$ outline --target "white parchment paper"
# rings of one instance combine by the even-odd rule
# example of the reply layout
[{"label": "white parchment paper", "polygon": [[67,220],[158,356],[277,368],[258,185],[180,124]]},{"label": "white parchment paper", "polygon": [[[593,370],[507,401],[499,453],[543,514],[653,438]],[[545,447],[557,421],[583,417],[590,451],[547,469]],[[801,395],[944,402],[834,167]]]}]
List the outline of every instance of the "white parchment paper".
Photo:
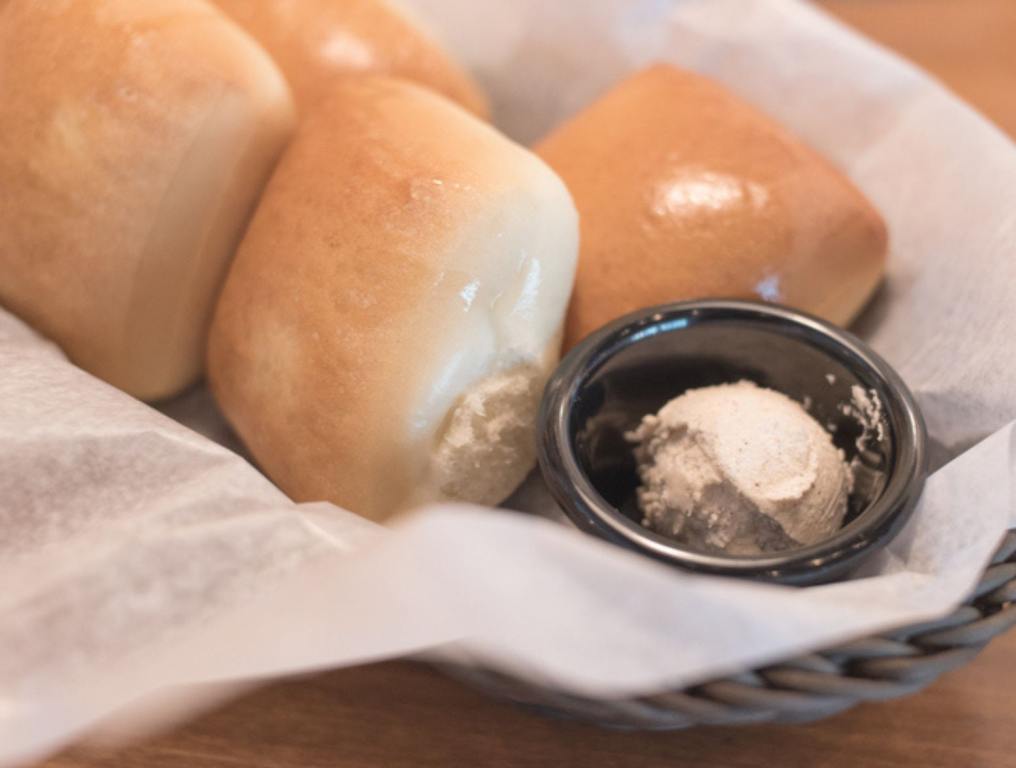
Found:
[{"label": "white parchment paper", "polygon": [[181,712],[224,690],[213,686],[436,649],[593,697],[615,697],[677,685],[947,612],[968,592],[1007,526],[1015,527],[1016,374],[1016,149],[999,131],[912,67],[793,0],[484,0],[415,0],[411,4],[479,75],[493,95],[499,125],[520,141],[531,141],[634,68],[663,59],[712,75],[789,125],[846,170],[885,213],[894,240],[888,284],[859,324],[859,331],[900,370],[924,406],[938,464],[910,526],[853,581],[805,590],[690,576],[655,564],[533,515],[460,507],[422,509],[383,529],[327,504],[293,505],[241,457],[200,390],[163,409],[219,443],[81,373],[15,318],[0,312],[0,765],[44,755],[112,716],[123,722]]}]

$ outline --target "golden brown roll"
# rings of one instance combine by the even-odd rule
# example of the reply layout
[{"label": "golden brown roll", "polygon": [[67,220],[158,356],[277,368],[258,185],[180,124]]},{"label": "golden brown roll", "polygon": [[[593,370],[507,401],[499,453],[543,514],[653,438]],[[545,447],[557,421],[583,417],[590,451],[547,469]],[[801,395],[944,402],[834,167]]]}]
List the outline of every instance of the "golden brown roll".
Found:
[{"label": "golden brown roll", "polygon": [[267,55],[239,28],[202,0],[8,0],[0,11],[0,302],[58,342],[75,363],[138,397],[155,400],[180,390],[199,376],[213,302],[247,218],[296,118],[287,84]]},{"label": "golden brown roll", "polygon": [[258,40],[276,60],[291,83],[301,112],[326,98],[337,77],[351,72],[388,74],[415,81],[442,93],[481,117],[488,117],[487,99],[470,76],[415,24],[401,12],[382,0],[213,0],[228,14]]},{"label": "golden brown roll", "polygon": [[230,270],[211,329],[208,368],[211,388],[226,415],[266,473],[295,500],[329,500],[374,519],[416,503],[443,498],[493,504],[507,497],[534,464],[536,412],[542,388],[558,357],[562,324],[574,274],[578,229],[573,203],[560,179],[539,159],[443,97],[405,81],[369,76],[342,79],[327,102],[304,120],[268,186]]},{"label": "golden brown roll", "polygon": [[779,125],[709,79],[665,65],[656,65],[625,80],[543,140],[535,150],[562,176],[572,194],[581,217],[581,254],[566,326],[566,349],[606,322],[638,308],[677,300],[707,297],[761,298],[794,306],[846,325],[865,303],[881,279],[886,259],[887,235],[883,221],[866,199],[837,169]]}]

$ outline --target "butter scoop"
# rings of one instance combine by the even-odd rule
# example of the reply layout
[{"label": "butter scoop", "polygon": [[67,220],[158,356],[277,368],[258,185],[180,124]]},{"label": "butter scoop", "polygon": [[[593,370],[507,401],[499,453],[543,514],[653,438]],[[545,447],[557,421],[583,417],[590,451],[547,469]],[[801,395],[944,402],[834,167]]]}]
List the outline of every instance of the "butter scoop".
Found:
[{"label": "butter scoop", "polygon": [[637,495],[645,526],[698,550],[746,555],[777,551],[818,543],[841,528],[853,479],[842,452],[835,447],[829,433],[799,404],[784,394],[744,381],[690,390],[666,403],[657,414],[644,417],[639,427],[625,435],[635,446],[641,483]]}]

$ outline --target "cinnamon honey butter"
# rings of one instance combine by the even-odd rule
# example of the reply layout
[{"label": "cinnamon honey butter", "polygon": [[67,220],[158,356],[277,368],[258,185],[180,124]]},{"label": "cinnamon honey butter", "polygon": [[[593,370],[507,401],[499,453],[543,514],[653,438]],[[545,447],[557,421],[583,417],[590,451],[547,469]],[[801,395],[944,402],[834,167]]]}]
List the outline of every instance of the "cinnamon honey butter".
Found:
[{"label": "cinnamon honey butter", "polygon": [[773,552],[818,543],[842,527],[853,477],[842,451],[836,448],[829,433],[798,403],[784,394],[744,381],[690,390],[666,403],[656,414],[645,416],[639,426],[625,436],[634,446],[641,483],[637,495],[645,526],[696,550],[742,555]]}]

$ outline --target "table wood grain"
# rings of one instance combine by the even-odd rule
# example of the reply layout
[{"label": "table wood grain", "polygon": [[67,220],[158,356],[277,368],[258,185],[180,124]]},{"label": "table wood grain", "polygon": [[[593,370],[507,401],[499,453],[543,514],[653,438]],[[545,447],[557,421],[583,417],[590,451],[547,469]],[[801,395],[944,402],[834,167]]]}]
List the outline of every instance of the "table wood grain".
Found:
[{"label": "table wood grain", "polygon": [[1016,137],[1016,0],[826,0],[819,4],[878,42],[901,53],[924,68],[1007,131]]},{"label": "table wood grain", "polygon": [[1016,633],[995,642],[971,665],[942,679],[923,693],[891,703],[864,705],[832,719],[808,725],[705,728],[673,733],[623,733],[576,723],[552,720],[491,700],[423,666],[400,662],[334,672],[307,679],[276,684],[239,700],[168,735],[112,756],[78,748],[48,763],[49,768],[222,768],[229,766],[288,768],[330,767],[357,768],[539,767],[642,768],[665,765],[674,768],[996,768],[1016,766]]},{"label": "table wood grain", "polygon": [[[343,766],[348,768],[391,766],[605,766],[631,768],[666,765],[681,768],[843,767],[1016,768],[1016,632],[995,642],[972,664],[947,676],[925,692],[897,702],[862,706],[830,720],[803,726],[714,728],[664,734],[615,733],[580,724],[549,720],[473,692],[423,666],[404,662],[386,663],[274,684],[244,697],[167,734],[115,754],[78,746],[46,763],[50,768],[121,767],[174,768]],[[830,0],[823,5],[869,35],[918,62],[1016,136],[1016,0]]]}]

